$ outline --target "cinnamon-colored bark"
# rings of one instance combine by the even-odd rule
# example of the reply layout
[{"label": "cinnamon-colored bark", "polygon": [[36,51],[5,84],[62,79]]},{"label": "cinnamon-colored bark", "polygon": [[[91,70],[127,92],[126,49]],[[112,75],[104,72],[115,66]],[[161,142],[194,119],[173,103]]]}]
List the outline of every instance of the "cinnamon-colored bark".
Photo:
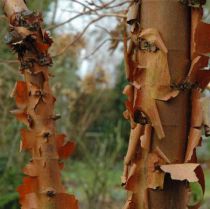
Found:
[{"label": "cinnamon-colored bark", "polygon": [[13,91],[12,95],[15,99],[18,110],[10,111],[15,115],[18,120],[24,123],[28,127],[21,130],[22,141],[21,144],[21,150],[25,150],[30,152],[32,157],[31,161],[23,170],[25,176],[22,184],[18,189],[20,196],[21,209],[78,209],[77,201],[73,195],[68,195],[61,181],[61,171],[63,164],[61,160],[65,159],[72,154],[75,146],[73,142],[65,142],[65,135],[56,133],[55,121],[60,117],[54,113],[54,104],[56,100],[52,93],[49,85],[50,73],[48,68],[52,63],[51,57],[48,53],[48,49],[53,42],[48,33],[42,29],[42,18],[40,14],[29,10],[23,0],[3,0],[3,9],[8,19],[9,25],[9,33],[6,35],[5,39],[10,48],[17,53],[20,64],[20,71],[24,77],[24,81],[17,81],[16,85]]},{"label": "cinnamon-colored bark", "polygon": [[[169,68],[172,82],[178,83],[185,79],[189,70],[190,64],[190,8],[182,6],[180,2],[172,0],[156,1],[142,0],[141,17],[141,23],[143,28],[153,27],[158,29],[165,43],[168,50],[168,56]],[[157,101],[157,104],[161,120],[166,137],[160,141],[155,133],[152,138],[152,144],[151,153],[157,145],[166,156],[170,159],[171,163],[180,163],[184,162],[185,153],[187,141],[187,135],[189,130],[190,102],[189,91],[185,91],[180,93],[177,97],[167,102]],[[163,190],[150,190],[149,195],[150,209],[186,209],[187,193],[186,182],[177,181],[173,181],[170,177],[166,176]]]},{"label": "cinnamon-colored bark", "polygon": [[[128,97],[126,104],[127,109],[124,113],[125,118],[130,120],[132,132],[129,140],[128,151],[124,163],[124,172],[122,178],[122,184],[128,192],[128,199],[123,209],[186,209],[188,204],[189,182],[199,182],[204,192],[205,188],[203,173],[201,167],[197,164],[196,153],[196,149],[201,140],[201,129],[204,124],[206,128],[206,134],[209,134],[209,125],[205,125],[203,116],[205,108],[202,107],[201,93],[210,81],[210,72],[203,69],[208,66],[208,59],[207,55],[210,51],[208,40],[208,36],[210,29],[209,25],[201,22],[202,12],[202,5],[206,1],[197,2],[191,1],[163,0],[134,0],[129,10],[127,21],[129,26],[131,41],[130,39],[129,47],[125,46],[126,75],[130,83],[129,91],[123,91]],[[196,209],[201,205],[199,203],[192,208]],[[141,123],[141,132],[137,131]]]}]

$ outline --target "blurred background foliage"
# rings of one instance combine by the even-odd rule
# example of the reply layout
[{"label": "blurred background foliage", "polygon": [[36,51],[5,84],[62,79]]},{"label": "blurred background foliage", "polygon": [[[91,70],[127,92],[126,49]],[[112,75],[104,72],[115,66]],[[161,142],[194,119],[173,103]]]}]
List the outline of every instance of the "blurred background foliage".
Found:
[{"label": "blurred background foliage", "polygon": [[[121,55],[119,64],[115,67],[114,74],[108,73],[106,68],[98,63],[94,68],[89,70],[82,78],[79,74],[78,70],[81,60],[81,52],[87,47],[87,39],[82,38],[60,55],[56,56],[67,45],[74,40],[77,34],[63,31],[58,31],[59,33],[52,29],[51,32],[55,42],[50,54],[54,55],[54,64],[50,71],[55,75],[51,82],[54,94],[57,98],[56,108],[55,112],[61,114],[62,118],[58,121],[57,126],[58,132],[64,132],[71,139],[77,141],[77,149],[73,157],[66,162],[63,174],[63,179],[66,186],[70,192],[75,194],[79,200],[81,209],[117,209],[121,208],[124,202],[125,193],[120,184],[120,177],[122,172],[123,160],[128,141],[129,129],[129,124],[123,119],[122,114],[124,107],[124,97],[121,92],[126,83],[124,76],[123,53],[120,48]],[[10,93],[14,86],[16,81],[22,78],[18,70],[18,64],[14,55],[8,49],[3,40],[7,30],[7,23],[2,13],[0,19],[0,38],[1,42],[0,47],[0,64],[1,68],[0,73],[0,209],[15,209],[19,208],[16,190],[17,186],[21,184],[22,178],[22,174],[21,170],[30,158],[26,153],[19,153],[20,135],[20,128],[23,126],[8,112],[15,108],[15,103],[10,97]],[[48,20],[45,27],[50,27],[55,24],[55,16],[59,0],[39,0],[39,1],[27,0],[28,6],[34,10],[42,11],[44,16]],[[202,162],[206,172],[207,182],[206,186],[207,190],[204,202],[203,209],[210,209],[210,144],[208,139],[204,138],[203,146],[199,151],[199,157]],[[193,185],[193,193],[191,201],[193,204],[201,198],[199,186]],[[120,35],[119,31],[121,27],[119,22],[111,34],[115,37]],[[120,44],[113,39],[109,48],[113,50]],[[114,78],[114,82],[110,85],[110,81]],[[53,14],[49,17],[49,11]],[[107,50],[102,53],[110,53]],[[94,38],[90,36],[89,39]]]}]

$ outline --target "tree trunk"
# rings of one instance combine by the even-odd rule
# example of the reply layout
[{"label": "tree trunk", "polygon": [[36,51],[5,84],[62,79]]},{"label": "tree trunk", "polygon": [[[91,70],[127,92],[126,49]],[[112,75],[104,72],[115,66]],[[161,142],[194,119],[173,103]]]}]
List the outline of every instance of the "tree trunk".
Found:
[{"label": "tree trunk", "polygon": [[[176,0],[153,1],[143,0],[141,10],[141,20],[142,28],[155,28],[159,31],[164,42],[168,50],[168,61],[171,78],[172,83],[178,83],[185,79],[190,68],[190,8],[185,7]],[[180,93],[177,97],[167,102],[160,101],[156,101],[157,106],[165,134],[165,139],[160,140],[156,133],[152,137],[152,142],[151,153],[158,146],[167,157],[171,163],[183,163],[185,158],[185,154],[187,142],[187,135],[189,130],[190,96],[189,91],[185,91]],[[164,191],[155,191],[150,189],[149,194],[149,209],[186,209],[186,182],[174,181],[167,177],[164,183]]]},{"label": "tree trunk", "polygon": [[[122,178],[122,183],[128,192],[128,199],[123,209],[186,209],[188,204],[189,182],[199,182],[204,192],[204,180],[201,167],[197,164],[195,148],[199,145],[201,136],[201,125],[205,124],[202,113],[200,96],[202,91],[209,82],[209,72],[204,72],[203,68],[208,66],[208,59],[204,55],[204,44],[200,47],[199,29],[202,13],[201,5],[203,1],[197,5],[185,4],[176,0],[135,0],[131,5],[128,12],[127,22],[130,26],[130,35],[131,39],[128,48],[125,39],[125,54],[126,72],[128,80],[131,83],[125,87],[124,92],[128,97],[126,104],[127,109],[124,113],[125,118],[129,120],[131,125],[131,133],[127,152],[124,162],[124,172]],[[188,5],[197,7],[191,9]],[[201,38],[204,42],[207,36]],[[199,208],[199,203],[193,208]],[[209,127],[209,123],[205,126]]]},{"label": "tree trunk", "polygon": [[3,9],[8,19],[10,25],[9,32],[5,37],[5,41],[13,51],[17,53],[20,64],[20,71],[26,81],[17,81],[16,85],[12,94],[16,101],[18,109],[11,112],[23,123],[29,128],[21,130],[22,141],[20,149],[29,151],[32,156],[32,160],[22,171],[28,176],[24,178],[23,183],[18,189],[20,196],[20,200],[21,208],[26,209],[78,209],[77,201],[73,195],[67,195],[63,185],[62,185],[60,172],[63,167],[62,160],[66,158],[72,153],[75,146],[73,142],[65,142],[65,135],[56,133],[55,122],[60,117],[54,114],[54,104],[56,100],[51,91],[49,84],[49,80],[51,75],[48,68],[52,63],[51,57],[48,53],[48,48],[52,45],[52,40],[47,32],[41,28],[42,18],[40,14],[29,10],[23,0],[5,0],[3,3]]}]

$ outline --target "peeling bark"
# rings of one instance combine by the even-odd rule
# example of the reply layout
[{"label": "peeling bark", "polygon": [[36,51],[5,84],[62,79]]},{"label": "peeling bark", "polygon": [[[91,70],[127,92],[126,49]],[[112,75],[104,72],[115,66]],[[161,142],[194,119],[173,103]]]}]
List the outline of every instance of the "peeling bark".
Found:
[{"label": "peeling bark", "polygon": [[[130,120],[132,132],[135,132],[140,123],[143,131],[135,140],[131,137],[129,142],[127,154],[125,160],[127,178],[124,178],[123,184],[130,194],[126,203],[126,209],[186,209],[188,202],[189,182],[199,182],[204,192],[205,190],[204,179],[202,170],[196,159],[196,148],[200,145],[201,139],[201,130],[204,125],[207,135],[209,132],[208,121],[204,115],[210,113],[207,104],[208,99],[201,99],[201,93],[210,81],[210,71],[207,69],[209,57],[207,56],[210,51],[208,39],[209,35],[210,25],[201,22],[202,14],[202,6],[206,1],[182,0],[134,0],[129,10],[127,22],[129,26],[131,40],[128,48],[125,44],[125,62],[127,78],[130,83],[129,91],[125,92],[128,97],[128,101],[126,103],[127,115],[126,119]],[[148,125],[150,128],[149,141],[149,145],[145,146],[144,136]],[[200,203],[191,208],[199,208]],[[146,119],[141,121],[143,115]]]},{"label": "peeling bark", "polygon": [[15,98],[16,104],[18,109],[12,112],[20,122],[22,122],[28,127],[21,130],[22,141],[21,144],[21,150],[25,150],[31,153],[32,159],[28,165],[23,169],[25,176],[22,184],[18,189],[20,197],[21,209],[78,209],[77,199],[72,195],[68,195],[61,181],[61,176],[60,172],[63,167],[62,160],[71,155],[75,147],[74,142],[65,142],[65,135],[56,133],[55,121],[60,117],[54,114],[54,104],[56,100],[51,91],[49,84],[50,74],[48,68],[52,64],[52,60],[48,52],[49,48],[53,42],[47,31],[42,30],[42,17],[40,13],[33,12],[28,9],[23,0],[3,0],[3,9],[9,21],[9,33],[5,36],[5,41],[13,51],[17,53],[20,64],[20,71],[25,80],[17,82],[11,96]]}]

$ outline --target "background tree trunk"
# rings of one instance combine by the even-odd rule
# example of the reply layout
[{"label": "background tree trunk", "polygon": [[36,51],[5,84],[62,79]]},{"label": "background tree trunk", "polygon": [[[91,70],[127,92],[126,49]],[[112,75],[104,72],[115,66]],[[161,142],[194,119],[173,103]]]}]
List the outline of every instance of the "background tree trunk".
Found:
[{"label": "background tree trunk", "polygon": [[22,122],[29,127],[26,129],[22,129],[21,134],[22,138],[21,149],[29,151],[32,156],[32,160],[22,171],[28,176],[24,178],[23,183],[18,189],[20,197],[20,203],[23,209],[77,209],[77,201],[73,195],[68,195],[65,190],[62,184],[60,171],[63,167],[62,160],[68,157],[73,151],[75,146],[73,142],[65,142],[65,135],[56,133],[55,122],[60,117],[54,113],[54,104],[56,100],[51,91],[49,84],[49,79],[51,75],[48,68],[52,63],[51,57],[48,53],[48,48],[52,45],[52,40],[47,32],[41,28],[42,18],[40,14],[29,10],[23,0],[4,0],[3,7],[5,13],[8,18],[10,26],[9,31],[5,39],[10,48],[17,53],[20,64],[20,71],[24,77],[25,81],[18,81],[11,96],[15,98],[18,109],[11,112]]}]

